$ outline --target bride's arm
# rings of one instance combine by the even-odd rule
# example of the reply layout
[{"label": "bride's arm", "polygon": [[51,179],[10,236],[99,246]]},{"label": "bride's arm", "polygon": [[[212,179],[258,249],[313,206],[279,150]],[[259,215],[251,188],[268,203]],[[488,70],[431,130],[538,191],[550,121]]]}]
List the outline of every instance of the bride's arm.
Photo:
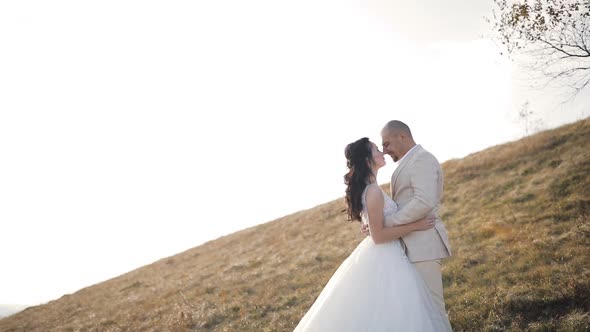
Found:
[{"label": "bride's arm", "polygon": [[424,218],[418,221],[393,227],[384,227],[384,216],[383,212],[384,202],[383,194],[380,188],[372,186],[367,189],[366,197],[367,209],[369,224],[369,228],[370,234],[375,244],[379,244],[389,242],[397,239],[413,231],[429,229],[433,227],[433,224],[428,219]]}]

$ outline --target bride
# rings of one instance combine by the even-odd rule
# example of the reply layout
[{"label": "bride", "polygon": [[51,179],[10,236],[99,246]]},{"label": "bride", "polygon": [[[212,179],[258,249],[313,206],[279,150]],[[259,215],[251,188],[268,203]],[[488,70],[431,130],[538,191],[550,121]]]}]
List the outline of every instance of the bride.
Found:
[{"label": "bride", "polygon": [[393,227],[387,221],[387,216],[397,211],[397,205],[376,183],[377,172],[385,163],[384,155],[372,141],[365,137],[348,145],[345,150],[345,154],[349,171],[345,176],[347,212],[349,220],[356,220],[368,225],[370,233],[342,263],[328,282],[314,303],[295,328],[294,332],[309,331],[327,332],[326,331],[350,332],[367,331],[448,331],[448,318],[441,315],[434,304],[427,286],[406,256],[401,246],[399,238],[411,232],[433,228],[433,219],[426,218],[407,224]]}]

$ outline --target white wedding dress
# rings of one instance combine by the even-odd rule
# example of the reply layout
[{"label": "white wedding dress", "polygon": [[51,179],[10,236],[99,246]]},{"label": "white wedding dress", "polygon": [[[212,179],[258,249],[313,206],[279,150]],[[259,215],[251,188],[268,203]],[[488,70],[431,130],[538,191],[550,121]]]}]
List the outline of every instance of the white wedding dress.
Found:
[{"label": "white wedding dress", "polygon": [[[296,327],[294,332],[333,332],[356,332],[365,331],[369,332],[394,331],[412,332],[433,331],[448,331],[448,322],[446,317],[441,317],[440,311],[436,307],[426,285],[405,254],[399,240],[377,245],[367,236],[342,263],[328,282],[314,303]],[[384,200],[384,215],[389,215],[397,211],[397,204],[383,192]],[[362,195],[364,209],[362,216],[363,223],[368,223],[365,200],[366,188]]]}]

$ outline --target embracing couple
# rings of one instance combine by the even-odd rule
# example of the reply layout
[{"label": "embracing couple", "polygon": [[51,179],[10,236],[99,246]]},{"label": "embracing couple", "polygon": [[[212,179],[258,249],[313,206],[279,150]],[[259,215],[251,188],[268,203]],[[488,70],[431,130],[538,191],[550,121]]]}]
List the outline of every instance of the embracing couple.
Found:
[{"label": "embracing couple", "polygon": [[[381,131],[383,152],[367,138],[362,138],[346,146],[345,155],[349,172],[345,175],[347,212],[349,220],[362,222],[361,231],[367,236],[338,268],[309,310],[296,327],[294,331],[348,331],[352,332],[363,331],[452,331],[445,308],[441,272],[441,260],[451,255],[447,233],[438,215],[443,189],[443,176],[441,166],[435,157],[415,142],[408,126],[399,120],[388,122]],[[378,170],[385,165],[384,154],[389,154],[398,165],[391,178],[391,198],[376,183]]]}]

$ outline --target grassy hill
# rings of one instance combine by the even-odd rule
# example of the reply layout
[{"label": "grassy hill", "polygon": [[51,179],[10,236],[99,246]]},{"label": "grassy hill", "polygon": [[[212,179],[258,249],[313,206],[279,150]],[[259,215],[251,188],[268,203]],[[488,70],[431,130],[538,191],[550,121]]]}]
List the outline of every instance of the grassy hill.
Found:
[{"label": "grassy hill", "polygon": [[20,311],[26,308],[25,306],[19,305],[0,304],[0,318],[8,316]]},{"label": "grassy hill", "polygon": [[[581,121],[470,155],[460,160],[451,160],[443,164],[446,180],[442,215],[450,235],[454,256],[445,262],[443,272],[447,308],[455,331],[590,331],[590,119]],[[226,236],[43,305],[30,308],[0,321],[0,332],[22,331],[291,331],[310,306],[337,267],[362,239],[358,223],[348,223],[342,212],[344,201],[340,199]]]}]

